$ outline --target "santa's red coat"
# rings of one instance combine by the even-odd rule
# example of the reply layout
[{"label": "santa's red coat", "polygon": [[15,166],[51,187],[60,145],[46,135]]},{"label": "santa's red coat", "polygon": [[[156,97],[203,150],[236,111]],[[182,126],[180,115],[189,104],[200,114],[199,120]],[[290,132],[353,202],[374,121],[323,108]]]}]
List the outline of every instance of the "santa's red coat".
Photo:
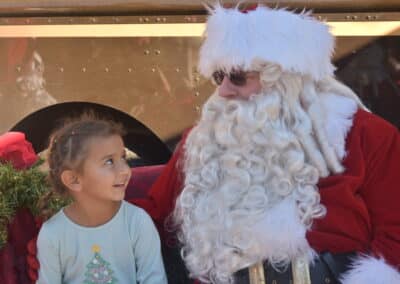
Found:
[{"label": "santa's red coat", "polygon": [[[354,115],[353,124],[346,138],[346,156],[343,162],[346,170],[343,174],[330,176],[319,181],[319,187],[322,203],[327,207],[327,213],[325,217],[314,221],[312,229],[307,233],[307,238],[312,248],[319,252],[327,251],[332,253],[349,252],[360,252],[377,257],[383,257],[387,262],[395,267],[400,267],[400,184],[399,180],[400,166],[400,137],[397,129],[386,121],[366,111],[360,110]],[[166,217],[170,215],[174,207],[175,201],[181,190],[182,174],[183,148],[187,133],[167,166],[150,190],[148,199],[136,199],[130,201],[142,207],[151,215],[161,232],[165,234],[164,225]]]}]

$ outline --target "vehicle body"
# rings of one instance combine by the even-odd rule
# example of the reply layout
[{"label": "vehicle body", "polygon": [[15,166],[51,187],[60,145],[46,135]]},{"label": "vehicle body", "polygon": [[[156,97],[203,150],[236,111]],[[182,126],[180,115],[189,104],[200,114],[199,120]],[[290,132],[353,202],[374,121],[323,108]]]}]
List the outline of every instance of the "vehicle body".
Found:
[{"label": "vehicle body", "polygon": [[[90,105],[103,113],[116,117],[128,125],[131,136],[128,146],[151,164],[165,163],[184,129],[193,125],[198,117],[202,105],[215,88],[210,82],[199,75],[196,68],[198,50],[202,40],[206,11],[201,1],[179,1],[175,0],[139,1],[129,0],[123,1],[63,0],[36,0],[14,1],[9,0],[0,2],[0,133],[12,130],[24,131],[38,152],[44,149],[50,132],[61,118],[81,111]],[[312,9],[317,18],[328,22],[337,38],[337,45],[334,60],[338,68],[336,75],[356,91],[372,110],[400,127],[400,115],[398,111],[400,105],[400,0],[340,0],[332,1],[320,0],[316,1],[259,1],[271,7],[286,7],[290,9]],[[223,1],[229,5],[235,1]],[[168,150],[162,143],[168,144]]]}]

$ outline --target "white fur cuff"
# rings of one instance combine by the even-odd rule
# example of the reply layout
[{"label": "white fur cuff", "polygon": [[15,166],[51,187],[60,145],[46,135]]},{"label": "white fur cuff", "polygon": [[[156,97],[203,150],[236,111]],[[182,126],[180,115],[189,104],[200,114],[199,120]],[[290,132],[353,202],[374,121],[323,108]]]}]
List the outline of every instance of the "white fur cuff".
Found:
[{"label": "white fur cuff", "polygon": [[386,263],[384,259],[379,259],[367,256],[365,256],[356,259],[352,264],[352,268],[341,277],[341,284],[363,284],[367,283],[372,284],[400,284],[400,273],[393,267]]}]

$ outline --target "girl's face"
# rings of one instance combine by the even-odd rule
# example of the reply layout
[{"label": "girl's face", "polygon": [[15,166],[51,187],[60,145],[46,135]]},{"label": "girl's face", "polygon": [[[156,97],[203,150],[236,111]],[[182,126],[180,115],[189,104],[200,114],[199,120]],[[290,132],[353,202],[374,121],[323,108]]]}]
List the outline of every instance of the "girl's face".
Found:
[{"label": "girl's face", "polygon": [[124,199],[125,191],[131,176],[131,170],[126,161],[125,149],[123,141],[121,137],[117,135],[115,135],[108,137],[96,137],[89,140],[87,146],[87,157],[83,164],[82,172],[78,176],[81,188],[80,193],[80,198],[86,198],[87,202],[104,201],[120,201]]}]

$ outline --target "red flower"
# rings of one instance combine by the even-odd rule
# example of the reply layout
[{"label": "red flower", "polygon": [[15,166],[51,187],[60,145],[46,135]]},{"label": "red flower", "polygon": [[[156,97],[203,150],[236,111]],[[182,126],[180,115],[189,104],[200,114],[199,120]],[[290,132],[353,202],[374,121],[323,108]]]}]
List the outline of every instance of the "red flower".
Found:
[{"label": "red flower", "polygon": [[30,142],[25,139],[25,134],[20,132],[8,132],[0,136],[0,162],[11,162],[15,169],[24,169],[29,167],[37,161],[37,157]]}]

